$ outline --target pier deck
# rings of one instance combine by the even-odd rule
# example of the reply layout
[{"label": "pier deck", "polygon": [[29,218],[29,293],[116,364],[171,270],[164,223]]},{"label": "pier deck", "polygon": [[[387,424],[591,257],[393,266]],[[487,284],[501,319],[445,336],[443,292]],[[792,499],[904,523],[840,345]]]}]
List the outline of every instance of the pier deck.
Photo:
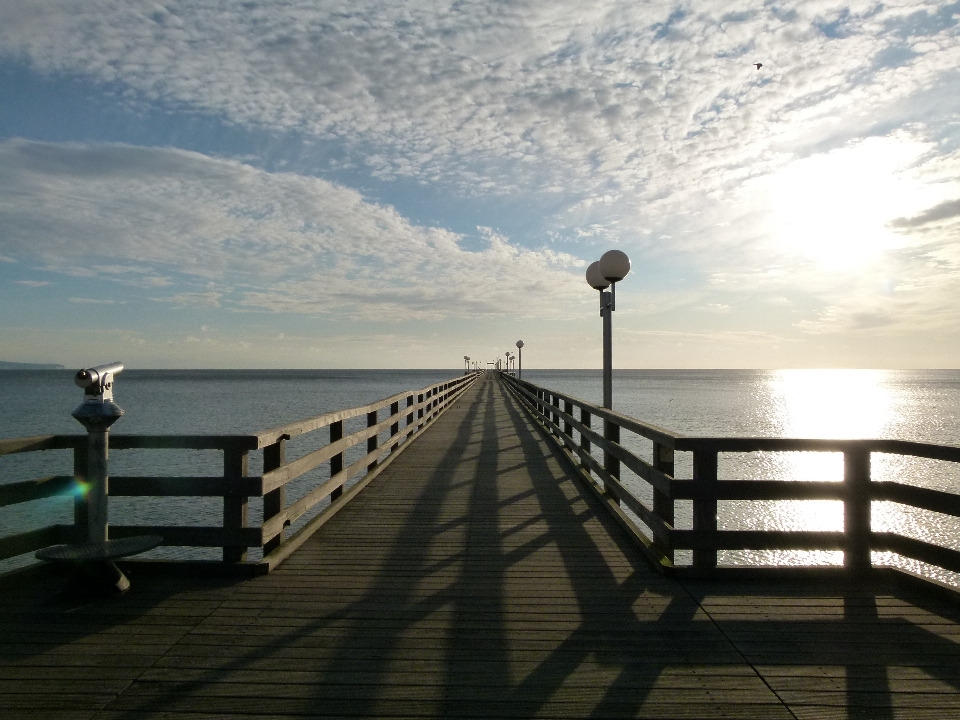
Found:
[{"label": "pier deck", "polygon": [[277,570],[266,576],[244,579],[139,572],[127,595],[86,605],[70,605],[53,597],[60,580],[50,574],[0,583],[0,717],[60,719],[366,717],[510,718],[960,718],[960,606],[947,599],[894,587],[675,581],[654,573],[633,544],[492,376],[488,374]]}]

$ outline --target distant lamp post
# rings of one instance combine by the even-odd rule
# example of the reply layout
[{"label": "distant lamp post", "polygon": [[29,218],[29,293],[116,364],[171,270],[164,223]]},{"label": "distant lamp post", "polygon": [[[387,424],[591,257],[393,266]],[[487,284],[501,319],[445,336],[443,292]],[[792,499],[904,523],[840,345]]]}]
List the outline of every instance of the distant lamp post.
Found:
[{"label": "distant lamp post", "polygon": [[464,358],[465,365],[464,367],[465,373],[466,375],[469,371],[470,363],[470,357],[465,355]]},{"label": "distant lamp post", "polygon": [[521,340],[516,341],[516,346],[518,349],[519,356],[518,359],[518,378],[522,379],[522,347],[524,346],[524,342]]},{"label": "distant lamp post", "polygon": [[[600,260],[591,264],[586,271],[586,279],[589,285],[600,292],[600,314],[603,319],[603,406],[612,410],[612,313],[615,309],[615,291],[616,283],[624,278],[630,272],[631,266],[628,256],[620,250],[610,250],[602,255]],[[610,286],[610,291],[605,290]]]}]

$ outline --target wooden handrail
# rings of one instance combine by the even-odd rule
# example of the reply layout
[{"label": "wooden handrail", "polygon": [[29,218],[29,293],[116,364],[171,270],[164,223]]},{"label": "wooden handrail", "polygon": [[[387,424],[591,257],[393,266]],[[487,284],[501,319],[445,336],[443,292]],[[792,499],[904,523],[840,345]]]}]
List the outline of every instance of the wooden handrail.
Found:
[{"label": "wooden handrail", "polygon": [[0,456],[11,454],[58,449],[71,449],[85,442],[87,436],[78,434],[76,435],[46,435],[7,439],[0,439]]},{"label": "wooden handrail", "polygon": [[[256,565],[271,568],[285,556],[285,528],[326,498],[332,501],[326,512],[334,512],[356,492],[344,496],[343,486],[362,473],[358,484],[368,482],[383,468],[388,457],[400,451],[477,379],[477,372],[415,390],[402,392],[366,405],[324,414],[255,433],[228,435],[152,435],[110,434],[111,450],[146,449],[220,450],[223,454],[224,473],[220,476],[110,476],[109,495],[131,497],[219,497],[223,498],[223,526],[110,526],[111,538],[147,534],[162,535],[165,545],[223,548],[224,562],[243,563],[248,547],[263,547],[265,560]],[[71,493],[76,497],[74,526],[55,525],[0,539],[0,560],[61,542],[79,541],[86,524],[86,506],[82,494],[75,491],[85,475],[87,438],[82,434],[38,436],[0,440],[0,455],[62,449],[74,450],[74,473],[0,485],[0,507]],[[285,485],[329,460],[331,475],[290,506],[286,504]],[[288,463],[284,453],[288,439],[328,427],[330,431],[330,443]],[[264,497],[264,517],[259,527],[248,527],[248,497]],[[264,467],[260,476],[249,474],[249,452],[263,449]],[[343,453],[366,441],[366,454],[344,467]],[[344,436],[343,421],[367,416],[367,426]],[[306,526],[296,536],[301,541],[313,525]],[[381,444],[378,436],[388,432],[389,440]],[[389,417],[377,415],[389,407]]]},{"label": "wooden handrail", "polygon": [[[666,573],[683,571],[673,564],[675,550],[692,550],[692,571],[703,576],[717,572],[717,550],[841,550],[845,566],[855,574],[870,568],[870,551],[887,550],[960,573],[960,551],[892,533],[873,533],[870,526],[871,502],[884,500],[960,518],[960,494],[918,487],[897,482],[870,480],[870,454],[887,453],[960,463],[960,447],[890,439],[842,439],[685,436],[502,373],[500,378],[526,411],[548,431],[548,435],[573,459],[612,513],[640,540],[642,548]],[[719,530],[717,524],[717,502],[721,500],[836,500],[844,502],[845,519],[843,532],[748,530]],[[822,452],[843,453],[845,470],[844,481],[719,480],[717,468],[721,452]],[[641,500],[618,477],[622,464],[653,489],[653,508]],[[625,430],[653,442],[653,464],[642,459],[622,444],[619,433]],[[693,529],[684,530],[674,527],[674,500],[693,500]],[[674,478],[674,452],[692,453],[693,479]],[[648,529],[652,537],[621,511],[621,505],[631,511]],[[594,416],[605,421],[602,434],[593,425]],[[594,457],[594,452],[603,453],[603,462]]]},{"label": "wooden handrail", "polygon": [[[363,416],[406,399],[412,391],[405,391],[374,402],[367,405],[326,413],[316,416],[259,432],[255,435],[259,448],[270,445],[282,436],[290,438],[328,426],[332,423]],[[432,395],[436,389],[452,384],[470,382],[475,376],[464,376],[442,383],[438,383],[412,392],[416,394]]]}]

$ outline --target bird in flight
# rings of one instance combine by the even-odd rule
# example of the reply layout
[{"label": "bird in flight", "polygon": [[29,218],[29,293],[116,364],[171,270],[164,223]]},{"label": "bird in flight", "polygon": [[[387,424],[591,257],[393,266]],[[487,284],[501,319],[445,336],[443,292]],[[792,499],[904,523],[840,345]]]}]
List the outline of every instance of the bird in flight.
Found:
[{"label": "bird in flight", "polygon": [[753,63],[753,65],[755,65],[758,71],[763,65],[762,64],[762,63]]}]

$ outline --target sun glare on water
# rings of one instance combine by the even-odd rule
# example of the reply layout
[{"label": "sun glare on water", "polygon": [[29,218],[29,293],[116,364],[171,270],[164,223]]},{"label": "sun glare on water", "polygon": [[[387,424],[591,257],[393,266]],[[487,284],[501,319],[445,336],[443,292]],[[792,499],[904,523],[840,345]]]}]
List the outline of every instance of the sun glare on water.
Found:
[{"label": "sun glare on water", "polygon": [[[887,436],[897,420],[897,403],[888,380],[889,371],[847,369],[780,370],[770,374],[768,381],[768,398],[781,437],[836,439],[876,438]],[[841,502],[828,500],[732,503],[730,521],[740,528],[800,531],[837,531],[843,529],[843,507]],[[762,477],[786,481],[799,480],[840,481],[843,477],[843,457],[840,453],[800,452],[758,453]],[[781,564],[835,563],[842,562],[842,554],[837,552],[802,552],[771,551],[747,554],[750,562]]]},{"label": "sun glare on water", "polygon": [[779,370],[770,377],[771,393],[782,434],[787,437],[828,438],[850,439],[880,437],[892,422],[893,398],[884,383],[888,372],[880,370],[842,369]]}]

